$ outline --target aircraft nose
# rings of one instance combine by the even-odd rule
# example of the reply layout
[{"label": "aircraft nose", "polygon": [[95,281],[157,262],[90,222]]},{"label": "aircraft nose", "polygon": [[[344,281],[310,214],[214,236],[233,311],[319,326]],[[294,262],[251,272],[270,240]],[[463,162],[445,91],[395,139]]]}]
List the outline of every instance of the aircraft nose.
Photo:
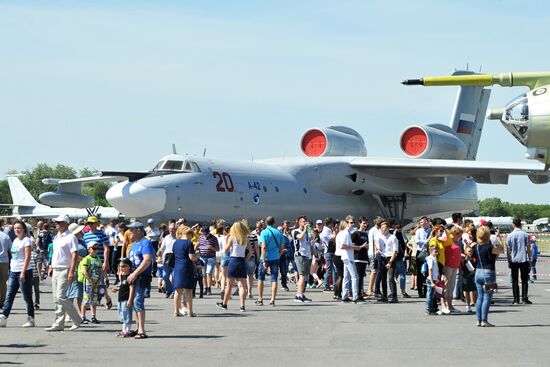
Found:
[{"label": "aircraft nose", "polygon": [[165,208],[166,200],[166,190],[162,188],[153,188],[147,187],[138,182],[123,182],[115,185],[108,190],[106,194],[106,198],[109,203],[127,217],[144,217],[161,211]]}]

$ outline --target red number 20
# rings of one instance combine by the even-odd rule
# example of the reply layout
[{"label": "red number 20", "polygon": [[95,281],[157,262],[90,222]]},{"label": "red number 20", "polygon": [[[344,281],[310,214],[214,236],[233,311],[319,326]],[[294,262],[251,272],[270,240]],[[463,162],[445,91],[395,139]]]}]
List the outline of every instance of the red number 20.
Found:
[{"label": "red number 20", "polygon": [[234,185],[231,177],[228,173],[224,172],[220,173],[221,172],[213,171],[213,177],[218,180],[217,181],[216,187],[216,191],[221,192],[233,192],[234,190]]}]

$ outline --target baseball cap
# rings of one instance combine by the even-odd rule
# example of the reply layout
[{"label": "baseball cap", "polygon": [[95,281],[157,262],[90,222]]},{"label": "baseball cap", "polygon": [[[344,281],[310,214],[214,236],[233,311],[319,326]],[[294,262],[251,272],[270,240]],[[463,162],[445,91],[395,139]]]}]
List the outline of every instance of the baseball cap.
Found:
[{"label": "baseball cap", "polygon": [[144,228],[144,226],[141,222],[137,221],[134,222],[128,225],[127,226],[128,229],[131,229]]},{"label": "baseball cap", "polygon": [[84,226],[76,223],[71,223],[68,228],[72,233],[72,234],[76,234],[81,232],[84,228]]},{"label": "baseball cap", "polygon": [[119,260],[119,264],[123,265],[127,265],[131,267],[132,265],[132,263],[130,259],[128,258],[122,258]]},{"label": "baseball cap", "polygon": [[154,218],[150,218],[147,220],[147,224],[151,224],[155,223],[153,219]]},{"label": "baseball cap", "polygon": [[99,245],[99,243],[95,241],[92,241],[87,244],[87,248],[90,248],[94,246],[95,245]]},{"label": "baseball cap", "polygon": [[85,247],[79,244],[78,247],[78,256],[82,257],[86,257],[88,255],[87,250]]},{"label": "baseball cap", "polygon": [[99,221],[97,217],[95,216],[89,216],[86,221],[88,223],[98,223]]},{"label": "baseball cap", "polygon": [[52,220],[55,222],[64,222],[68,224],[70,223],[70,219],[68,215],[62,215],[62,214]]},{"label": "baseball cap", "polygon": [[317,219],[319,220],[316,220],[316,224],[322,224],[323,223],[321,219]]}]

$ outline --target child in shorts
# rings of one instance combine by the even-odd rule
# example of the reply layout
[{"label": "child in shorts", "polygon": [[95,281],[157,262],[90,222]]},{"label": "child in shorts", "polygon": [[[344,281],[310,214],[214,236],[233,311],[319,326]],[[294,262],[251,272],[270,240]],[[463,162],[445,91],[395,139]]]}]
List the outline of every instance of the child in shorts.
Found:
[{"label": "child in shorts", "polygon": [[119,281],[117,287],[112,288],[113,292],[118,293],[118,308],[119,318],[122,323],[122,331],[116,335],[118,337],[123,337],[123,338],[136,336],[131,330],[133,306],[134,290],[134,285],[127,282],[127,279],[130,273],[132,262],[127,258],[121,258],[119,261],[117,276]]},{"label": "child in shorts", "polygon": [[[83,289],[84,291],[81,309],[82,324],[87,324],[91,322],[98,325],[100,322],[96,317],[97,304],[100,297],[101,284],[101,280],[103,272],[102,268],[103,264],[100,258],[97,254],[100,245],[96,241],[92,241],[87,245],[88,249],[88,255],[79,263],[79,273],[81,273],[83,280]],[[86,318],[86,312],[87,306],[90,306],[92,314],[91,321]]]}]

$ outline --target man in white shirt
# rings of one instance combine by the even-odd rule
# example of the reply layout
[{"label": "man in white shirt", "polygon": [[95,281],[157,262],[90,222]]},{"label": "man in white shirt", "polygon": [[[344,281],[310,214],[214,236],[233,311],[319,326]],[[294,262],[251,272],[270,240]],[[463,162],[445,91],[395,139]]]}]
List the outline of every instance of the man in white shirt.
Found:
[{"label": "man in white shirt", "polygon": [[[371,271],[369,281],[367,296],[370,296],[374,294],[379,295],[380,293],[380,279],[379,272],[380,254],[377,250],[377,246],[373,245],[371,250],[372,252],[370,256],[370,267]],[[374,244],[378,243],[378,239],[380,235],[380,227],[381,223],[385,222],[385,219],[378,216],[373,220],[373,227],[369,230],[368,237],[368,244]]]},{"label": "man in white shirt", "polygon": [[333,259],[334,253],[334,249],[329,247],[329,242],[334,241],[335,235],[333,230],[334,226],[334,219],[329,217],[325,219],[325,224],[319,236],[323,245],[324,249],[324,256],[326,264],[326,271],[324,275],[324,291],[331,291],[329,280],[331,276],[333,285],[336,279],[336,274]]},{"label": "man in white shirt", "polygon": [[307,230],[307,219],[304,215],[298,218],[298,228],[291,231],[295,246],[295,260],[299,276],[297,284],[297,290],[295,298],[295,302],[300,302],[302,303],[311,302],[311,299],[305,297],[305,290],[307,281],[307,277],[309,277],[311,262],[311,242],[309,234]]},{"label": "man in white shirt", "polygon": [[53,253],[49,273],[52,279],[52,293],[54,302],[56,306],[55,314],[56,316],[55,320],[51,327],[44,329],[47,331],[63,331],[66,313],[71,317],[73,324],[69,330],[76,330],[80,325],[82,320],[78,312],[71,301],[66,296],[67,290],[69,286],[74,280],[74,276],[77,257],[78,245],[78,239],[67,229],[71,219],[66,215],[61,215],[52,220],[56,223],[57,234],[53,241]]},{"label": "man in white shirt", "polygon": [[428,245],[432,228],[431,228],[429,219],[425,216],[422,216],[419,220],[419,227],[415,233],[415,241],[418,248],[415,261],[416,261],[417,277],[417,286],[418,294],[419,298],[425,298],[427,294],[426,280],[421,270],[426,258],[428,255]]},{"label": "man in white shirt", "polygon": [[387,222],[383,222],[380,227],[381,231],[381,235],[376,243],[381,256],[381,261],[379,265],[379,270],[381,279],[382,291],[382,297],[377,301],[384,302],[388,302],[387,291],[387,282],[389,279],[390,285],[390,290],[392,294],[392,298],[389,302],[392,303],[397,303],[397,290],[394,273],[395,273],[396,260],[398,248],[398,240],[394,235],[390,233],[390,227]]},{"label": "man in white shirt", "polygon": [[[357,303],[358,299],[358,277],[354,259],[354,250],[359,250],[360,246],[354,246],[351,237],[351,231],[355,224],[354,218],[350,215],[345,218],[345,222],[340,225],[340,231],[336,237],[336,256],[341,256],[341,259],[344,265],[344,275],[341,298],[342,296],[342,302],[350,302]],[[351,285],[352,299],[350,300],[347,293],[350,291],[350,281]]]}]

